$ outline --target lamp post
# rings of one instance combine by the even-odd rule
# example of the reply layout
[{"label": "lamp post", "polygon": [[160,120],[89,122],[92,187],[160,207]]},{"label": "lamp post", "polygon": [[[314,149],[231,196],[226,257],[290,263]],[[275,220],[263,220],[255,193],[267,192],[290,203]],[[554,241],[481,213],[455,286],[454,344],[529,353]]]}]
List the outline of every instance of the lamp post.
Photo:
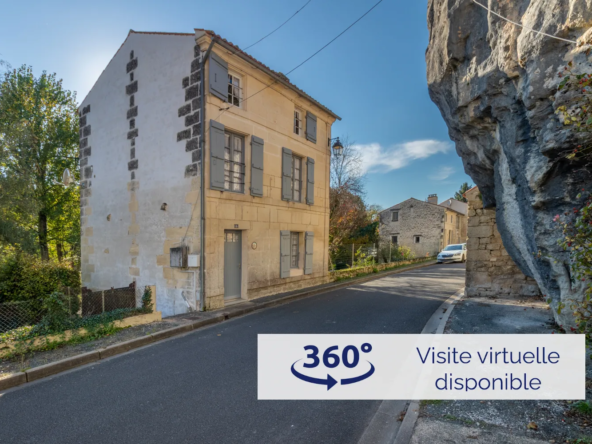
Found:
[{"label": "lamp post", "polygon": [[[67,187],[68,186],[74,182],[74,178],[73,175],[68,168],[65,168],[62,175],[62,184]],[[79,161],[79,157],[65,156],[61,156],[58,158],[67,159],[74,159],[76,162],[77,165]]]},{"label": "lamp post", "polygon": [[329,139],[329,144],[330,146],[332,141],[335,141],[332,146],[333,153],[336,157],[340,157],[342,155],[343,151],[343,146],[339,139],[339,137],[335,137],[337,138]]}]

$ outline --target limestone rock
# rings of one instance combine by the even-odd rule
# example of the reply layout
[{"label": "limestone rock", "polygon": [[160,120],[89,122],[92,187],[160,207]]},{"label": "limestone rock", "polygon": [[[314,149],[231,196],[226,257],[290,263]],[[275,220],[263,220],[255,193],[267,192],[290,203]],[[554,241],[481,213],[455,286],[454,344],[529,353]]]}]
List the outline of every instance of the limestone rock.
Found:
[{"label": "limestone rock", "polygon": [[[556,89],[560,79],[557,75],[569,61],[573,61],[576,71],[592,72],[592,59],[586,53],[590,46],[558,41],[513,25],[491,14],[470,0],[428,0],[429,47],[426,54],[429,94],[439,108],[449,128],[449,133],[464,164],[465,170],[480,188],[485,208],[496,208],[497,223],[505,248],[524,274],[536,280],[543,294],[552,299],[555,307],[562,300],[568,307],[570,300],[582,298],[582,286],[571,281],[568,264],[569,256],[556,245],[562,233],[552,220],[555,215],[573,210],[578,192],[583,188],[592,191],[592,176],[589,166],[566,161],[565,154],[581,143],[582,135],[575,135],[569,127],[565,127],[554,112],[564,98]],[[592,40],[592,0],[515,0],[508,2],[477,0],[504,16],[525,26],[556,36],[584,43]],[[571,325],[570,310],[565,310],[555,318],[562,325]]]}]

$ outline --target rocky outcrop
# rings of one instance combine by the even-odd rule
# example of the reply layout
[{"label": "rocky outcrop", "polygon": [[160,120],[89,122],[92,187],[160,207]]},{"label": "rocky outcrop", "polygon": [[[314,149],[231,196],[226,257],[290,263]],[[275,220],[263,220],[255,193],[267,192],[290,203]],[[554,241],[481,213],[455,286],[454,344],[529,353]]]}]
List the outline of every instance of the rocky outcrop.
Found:
[{"label": "rocky outcrop", "polygon": [[[592,40],[592,0],[513,0],[509,2],[478,0],[502,15],[529,28],[583,43],[578,45],[549,38],[513,25],[488,12],[471,0],[429,0],[428,13],[430,41],[426,56],[430,96],[440,109],[467,172],[479,187],[485,208],[496,208],[497,223],[505,248],[524,274],[536,279],[543,294],[552,299],[556,308],[560,300],[566,304],[582,295],[581,283],[573,282],[569,270],[569,256],[556,245],[562,233],[553,221],[554,215],[573,210],[580,189],[592,190],[592,174],[588,165],[574,163],[565,159],[565,154],[576,147],[582,137],[563,125],[555,111],[565,98],[557,90],[559,72],[572,60],[577,71],[592,71],[592,59],[586,53]],[[561,325],[571,325],[569,310],[565,310],[555,318]]]}]

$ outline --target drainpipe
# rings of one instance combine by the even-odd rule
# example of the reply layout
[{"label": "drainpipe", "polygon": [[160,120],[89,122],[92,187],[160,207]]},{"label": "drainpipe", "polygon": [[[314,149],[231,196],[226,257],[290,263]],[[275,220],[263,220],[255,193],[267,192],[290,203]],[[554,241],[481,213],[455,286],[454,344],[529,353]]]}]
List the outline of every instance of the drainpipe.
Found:
[{"label": "drainpipe", "polygon": [[205,105],[206,101],[205,88],[205,65],[217,38],[213,38],[201,62],[201,109],[200,113],[201,121],[201,151],[200,155],[201,167],[200,211],[201,212],[200,235],[200,268],[199,272],[200,276],[200,311],[205,311],[205,250],[206,246],[205,241],[205,226],[206,222],[205,211],[205,139],[206,132],[205,119]]}]

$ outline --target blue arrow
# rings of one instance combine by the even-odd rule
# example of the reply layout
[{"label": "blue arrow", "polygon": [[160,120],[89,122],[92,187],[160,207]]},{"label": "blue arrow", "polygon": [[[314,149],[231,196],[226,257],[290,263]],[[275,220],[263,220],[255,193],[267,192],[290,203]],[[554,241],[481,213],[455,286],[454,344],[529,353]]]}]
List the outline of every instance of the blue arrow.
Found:
[{"label": "blue arrow", "polygon": [[299,360],[292,365],[291,370],[294,375],[298,378],[306,382],[322,385],[327,385],[327,390],[330,390],[333,386],[337,384],[337,381],[328,374],[326,379],[322,379],[310,377],[302,374],[295,370],[295,365]]},{"label": "blue arrow", "polygon": [[374,373],[375,369],[372,363],[369,362],[370,366],[371,364],[371,369],[365,374],[357,377],[346,379],[341,379],[341,385],[346,385],[351,384],[362,381],[368,378]]}]

